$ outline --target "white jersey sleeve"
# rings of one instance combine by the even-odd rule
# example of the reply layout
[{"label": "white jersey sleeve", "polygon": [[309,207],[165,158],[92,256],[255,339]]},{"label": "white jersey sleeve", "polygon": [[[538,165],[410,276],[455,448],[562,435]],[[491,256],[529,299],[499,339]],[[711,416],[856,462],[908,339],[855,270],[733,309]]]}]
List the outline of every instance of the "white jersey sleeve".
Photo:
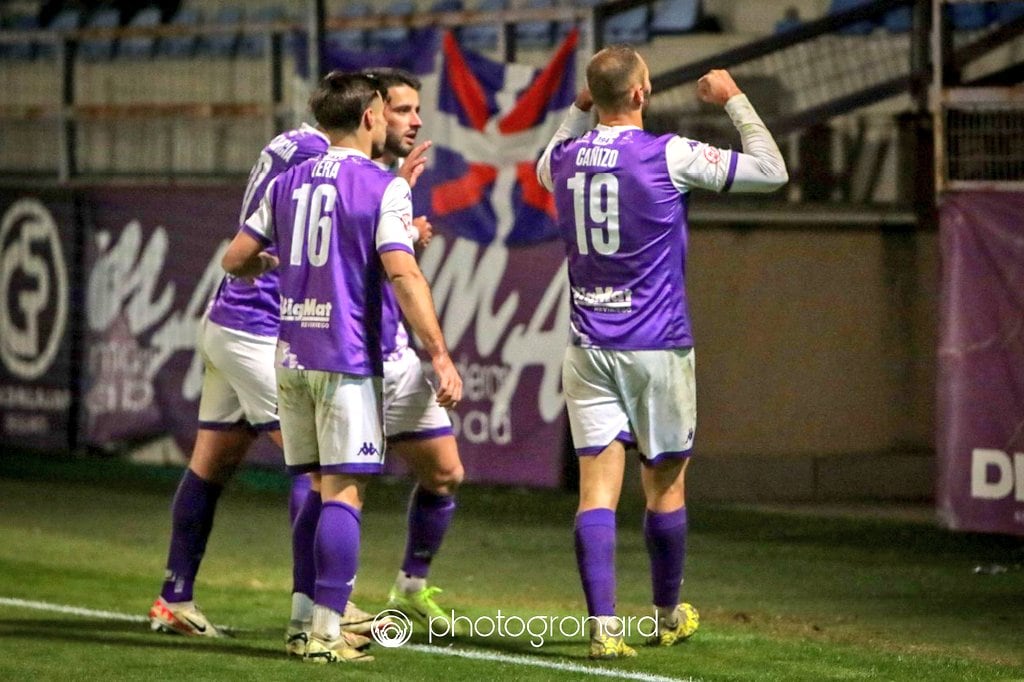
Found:
[{"label": "white jersey sleeve", "polygon": [[666,161],[673,184],[682,193],[696,187],[718,191],[747,192],[771,192],[788,182],[788,176],[781,153],[775,141],[745,95],[741,94],[731,97],[724,107],[741,136],[743,151],[726,150],[682,137],[673,138],[666,147]]},{"label": "white jersey sleeve", "polygon": [[390,183],[383,194],[376,233],[376,246],[378,253],[399,249],[414,253],[413,241],[411,233],[412,219],[411,190],[406,180],[397,176]]},{"label": "white jersey sleeve", "polygon": [[548,144],[536,167],[538,182],[549,191],[553,191],[553,181],[551,176],[550,157],[553,148],[565,140],[581,136],[591,128],[591,114],[580,109],[573,104],[569,109],[565,119]]}]

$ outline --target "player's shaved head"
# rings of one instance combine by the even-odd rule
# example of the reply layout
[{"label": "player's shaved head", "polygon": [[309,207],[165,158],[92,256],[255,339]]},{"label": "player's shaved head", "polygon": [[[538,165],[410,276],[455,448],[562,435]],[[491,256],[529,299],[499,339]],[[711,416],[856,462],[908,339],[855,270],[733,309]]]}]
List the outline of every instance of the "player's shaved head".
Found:
[{"label": "player's shaved head", "polygon": [[623,45],[615,45],[604,48],[592,57],[586,69],[587,84],[595,104],[601,112],[616,113],[627,111],[631,106],[631,89],[637,86],[643,86],[646,67],[643,60],[637,51],[631,47]]},{"label": "player's shaved head", "polygon": [[355,130],[360,124],[363,114],[375,98],[379,97],[383,100],[386,95],[379,80],[372,76],[360,73],[348,73],[336,70],[329,73],[323,78],[309,100],[310,108],[317,122],[324,130],[345,133]]}]

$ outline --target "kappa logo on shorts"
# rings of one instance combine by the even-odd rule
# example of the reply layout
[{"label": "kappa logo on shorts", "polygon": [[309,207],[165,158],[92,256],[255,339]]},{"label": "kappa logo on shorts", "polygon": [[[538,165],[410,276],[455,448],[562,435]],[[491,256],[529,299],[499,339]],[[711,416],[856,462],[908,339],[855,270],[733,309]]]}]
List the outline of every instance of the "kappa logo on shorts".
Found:
[{"label": "kappa logo on shorts", "polygon": [[379,454],[377,449],[372,443],[368,442],[364,442],[357,455],[366,456],[374,456]]}]

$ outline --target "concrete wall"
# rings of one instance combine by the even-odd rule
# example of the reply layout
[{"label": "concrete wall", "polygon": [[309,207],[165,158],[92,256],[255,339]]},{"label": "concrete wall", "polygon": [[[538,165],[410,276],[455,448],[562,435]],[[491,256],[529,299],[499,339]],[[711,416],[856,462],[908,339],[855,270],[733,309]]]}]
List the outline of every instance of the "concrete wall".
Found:
[{"label": "concrete wall", "polygon": [[[751,500],[921,499],[931,496],[938,270],[937,237],[934,232],[891,232],[826,226],[788,230],[698,224],[691,233],[688,284],[696,337],[698,389],[697,453],[691,466],[691,493],[699,497]],[[716,200],[699,194],[695,202]]]}]

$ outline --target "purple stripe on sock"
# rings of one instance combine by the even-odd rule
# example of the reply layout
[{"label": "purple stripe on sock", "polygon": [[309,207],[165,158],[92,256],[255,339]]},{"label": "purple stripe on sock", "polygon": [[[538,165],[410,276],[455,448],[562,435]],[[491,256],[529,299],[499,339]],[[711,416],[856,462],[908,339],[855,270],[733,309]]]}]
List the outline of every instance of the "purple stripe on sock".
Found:
[{"label": "purple stripe on sock", "polygon": [[202,479],[190,469],[185,469],[172,503],[172,529],[165,578],[160,595],[169,602],[192,601],[194,581],[201,563],[212,527],[218,499],[224,487]]},{"label": "purple stripe on sock", "polygon": [[441,545],[453,518],[456,507],[454,496],[437,494],[426,490],[417,485],[410,498],[408,513],[408,535],[402,571],[411,576],[424,578],[428,576],[431,562]]},{"label": "purple stripe on sock", "polygon": [[738,160],[738,154],[734,151],[730,151],[730,161],[726,181],[722,190],[724,192],[729,190],[734,182]]},{"label": "purple stripe on sock", "polygon": [[644,537],[650,560],[653,605],[662,608],[674,608],[679,602],[679,593],[684,574],[687,531],[687,509],[683,507],[675,511],[660,513],[646,510],[644,521]]},{"label": "purple stripe on sock", "polygon": [[609,616],[615,614],[615,595],[616,585],[615,562],[616,532],[615,512],[611,509],[599,508],[581,512],[576,516],[575,527],[575,546],[578,567],[590,616]]},{"label": "purple stripe on sock", "polygon": [[680,451],[666,452],[661,453],[654,457],[649,459],[642,456],[640,458],[641,463],[646,466],[654,466],[665,460],[672,459],[682,459],[689,458],[692,454],[692,448]]},{"label": "purple stripe on sock", "polygon": [[[292,523],[293,577],[293,593],[297,592],[307,594],[311,599],[315,596],[316,574],[315,552],[316,534],[322,507],[320,494],[310,489],[308,476],[298,476],[293,481],[293,495],[297,488],[305,491]],[[304,479],[305,485],[301,484]]]},{"label": "purple stripe on sock", "polygon": [[316,572],[314,602],[342,613],[351,594],[357,569],[360,544],[360,512],[348,505],[337,501],[323,503],[317,528],[314,549]]},{"label": "purple stripe on sock", "polygon": [[447,426],[428,430],[400,433],[393,436],[388,436],[386,440],[389,444],[399,442],[413,440],[426,440],[454,434],[451,426]]}]

